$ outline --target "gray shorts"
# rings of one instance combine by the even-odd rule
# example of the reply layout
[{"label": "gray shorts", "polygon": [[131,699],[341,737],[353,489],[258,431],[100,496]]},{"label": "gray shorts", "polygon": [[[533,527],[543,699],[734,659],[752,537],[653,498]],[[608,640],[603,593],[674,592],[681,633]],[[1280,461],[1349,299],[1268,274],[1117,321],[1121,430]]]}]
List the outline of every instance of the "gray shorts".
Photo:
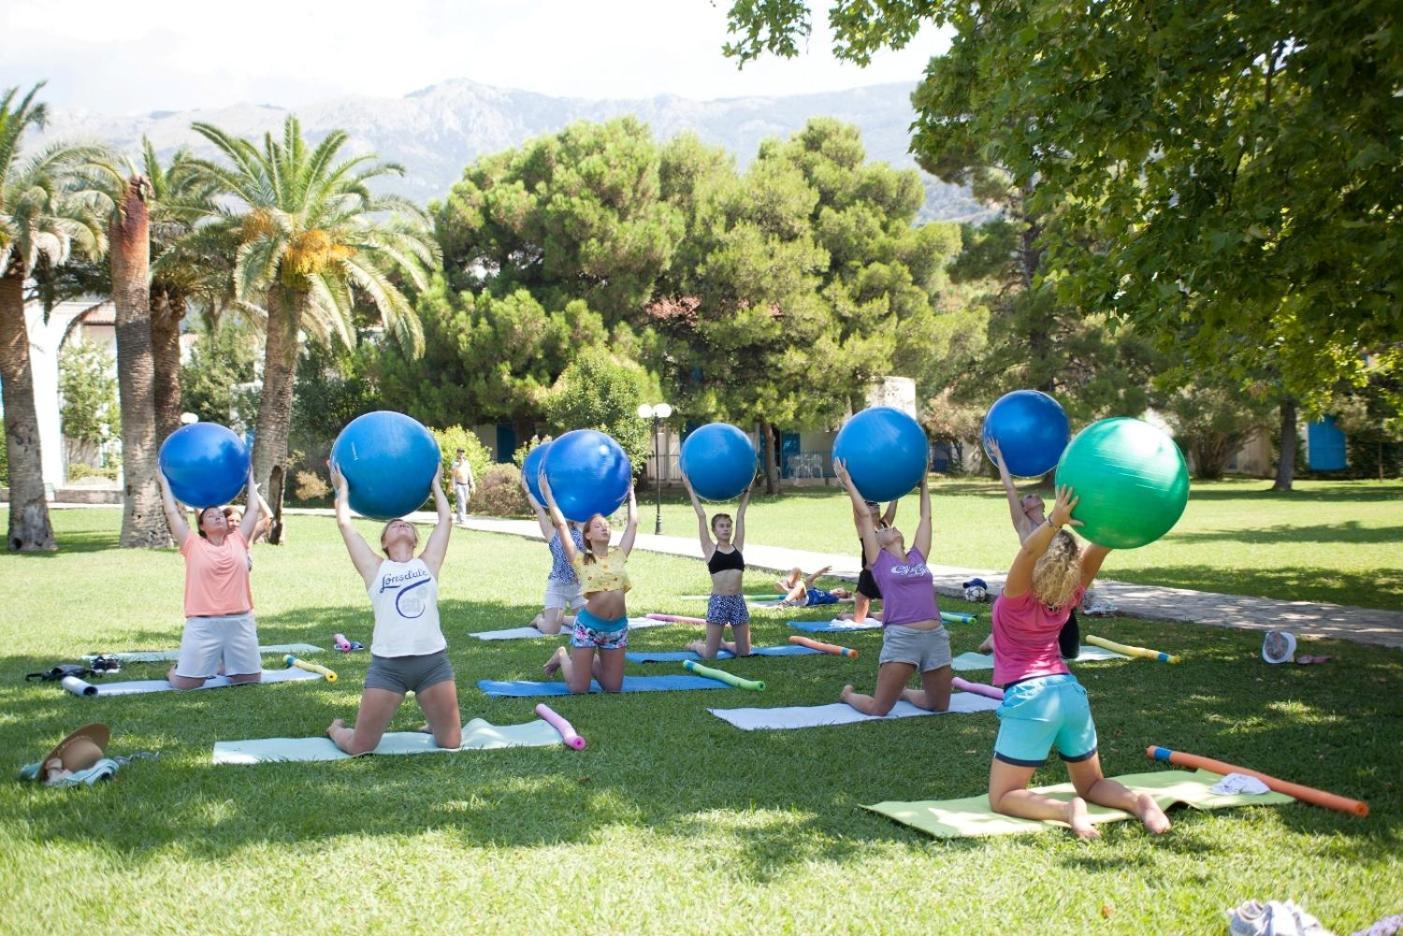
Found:
[{"label": "gray shorts", "polygon": [[897,625],[889,625],[884,628],[882,649],[879,658],[879,664],[898,662],[914,665],[922,673],[951,665],[952,659],[949,633],[943,626],[928,630],[923,630]]},{"label": "gray shorts", "polygon": [[382,689],[402,694],[412,691],[419,693],[441,682],[454,680],[454,673],[445,649],[431,654],[400,657],[384,657],[373,655],[365,679],[364,688]]},{"label": "gray shorts", "polygon": [[254,614],[250,611],[240,614],[213,616],[191,617],[186,620],[175,670],[178,676],[193,678],[210,678],[218,674],[221,662],[226,675],[249,675],[261,673],[262,667]]}]

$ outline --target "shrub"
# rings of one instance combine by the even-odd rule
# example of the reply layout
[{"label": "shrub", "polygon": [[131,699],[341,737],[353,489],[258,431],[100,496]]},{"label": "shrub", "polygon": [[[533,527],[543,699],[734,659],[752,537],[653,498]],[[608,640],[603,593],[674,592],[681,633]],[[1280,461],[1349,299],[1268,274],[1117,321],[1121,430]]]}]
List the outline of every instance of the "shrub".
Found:
[{"label": "shrub", "polygon": [[531,513],[531,508],[521,487],[521,472],[514,464],[497,464],[492,466],[481,476],[472,500],[473,512],[500,517],[524,516]]},{"label": "shrub", "polygon": [[116,481],[118,473],[118,466],[112,465],[101,467],[92,466],[87,464],[74,462],[69,464],[67,470],[68,481],[77,481],[85,478],[98,477]]},{"label": "shrub", "polygon": [[492,465],[492,456],[476,434],[460,425],[456,425],[441,429],[430,429],[440,448],[443,469],[444,489],[450,503],[456,508],[454,487],[452,479],[451,466],[458,448],[464,449],[476,483],[473,499],[475,507],[479,492],[483,489],[485,478]]},{"label": "shrub", "polygon": [[323,480],[321,476],[315,472],[304,470],[297,470],[294,476],[294,482],[293,495],[296,500],[301,502],[321,500],[327,497],[332,493],[329,483]]}]

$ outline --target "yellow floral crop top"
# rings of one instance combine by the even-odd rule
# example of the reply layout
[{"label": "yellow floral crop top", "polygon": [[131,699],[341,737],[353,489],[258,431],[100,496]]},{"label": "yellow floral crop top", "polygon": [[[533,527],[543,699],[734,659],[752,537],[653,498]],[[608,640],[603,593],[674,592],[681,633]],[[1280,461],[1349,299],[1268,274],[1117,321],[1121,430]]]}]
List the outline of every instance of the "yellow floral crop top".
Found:
[{"label": "yellow floral crop top", "polygon": [[611,547],[603,560],[599,559],[586,563],[583,552],[577,552],[572,564],[580,583],[582,594],[587,595],[599,592],[617,590],[625,592],[631,590],[631,582],[626,569],[627,555],[616,547]]}]

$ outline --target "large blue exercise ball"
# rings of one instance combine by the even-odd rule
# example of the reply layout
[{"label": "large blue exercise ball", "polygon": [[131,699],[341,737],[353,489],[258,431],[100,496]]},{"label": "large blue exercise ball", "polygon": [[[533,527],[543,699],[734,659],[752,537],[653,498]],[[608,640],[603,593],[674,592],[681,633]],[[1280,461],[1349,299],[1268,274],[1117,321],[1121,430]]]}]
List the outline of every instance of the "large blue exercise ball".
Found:
[{"label": "large blue exercise ball", "polygon": [[756,451],[751,439],[736,426],[722,422],[713,422],[700,427],[689,434],[682,446],[679,459],[681,470],[686,474],[698,496],[707,500],[722,501],[738,497],[751,485],[756,469]]},{"label": "large blue exercise ball", "polygon": [[991,461],[990,441],[997,441],[1006,466],[1011,475],[1022,477],[1039,477],[1056,467],[1070,436],[1069,421],[1062,407],[1051,395],[1035,390],[1018,390],[1003,395],[990,408],[983,423],[982,444]]},{"label": "large blue exercise ball", "polygon": [[1056,485],[1070,487],[1078,500],[1071,516],[1083,524],[1076,530],[1093,543],[1115,549],[1137,548],[1157,540],[1172,528],[1186,508],[1189,491],[1189,475],[1184,456],[1169,435],[1141,420],[1123,417],[1098,420],[1085,428],[1069,442],[1056,469]]},{"label": "large blue exercise ball", "polygon": [[197,422],[177,428],[161,445],[158,456],[159,467],[177,500],[192,507],[203,508],[225,504],[233,500],[244,486],[249,472],[250,460],[249,449],[237,435],[226,427],[213,423]]},{"label": "large blue exercise ball", "polygon": [[570,520],[584,523],[596,514],[610,515],[626,501],[632,478],[632,466],[629,459],[617,442],[605,433],[590,429],[569,431],[552,441],[544,458],[544,466],[553,496],[563,515]]},{"label": "large blue exercise ball", "polygon": [[440,449],[432,434],[416,420],[398,412],[376,411],[358,417],[345,426],[332,446],[331,459],[348,481],[350,507],[363,516],[378,520],[389,520],[401,517],[419,508],[429,496],[441,465]]},{"label": "large blue exercise ball", "polygon": [[528,452],[523,462],[522,471],[531,494],[538,504],[544,505],[545,501],[539,485],[539,473],[548,449],[552,443],[547,441],[539,444]]},{"label": "large blue exercise ball", "polygon": [[928,468],[929,455],[926,435],[915,419],[903,411],[888,407],[872,407],[856,414],[844,424],[838,433],[833,448],[833,458],[842,460],[859,492],[869,501],[891,501],[903,496],[919,485]]}]

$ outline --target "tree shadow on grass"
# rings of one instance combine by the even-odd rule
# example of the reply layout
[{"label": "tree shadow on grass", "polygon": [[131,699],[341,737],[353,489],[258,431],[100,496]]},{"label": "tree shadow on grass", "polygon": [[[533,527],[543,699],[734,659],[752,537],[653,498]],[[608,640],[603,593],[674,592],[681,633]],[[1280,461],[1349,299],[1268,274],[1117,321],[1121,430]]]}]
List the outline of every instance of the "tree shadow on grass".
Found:
[{"label": "tree shadow on grass", "polygon": [[1363,527],[1359,521],[1347,521],[1342,523],[1307,526],[1287,525],[1250,529],[1176,532],[1172,536],[1177,543],[1236,542],[1247,544],[1300,543],[1336,543],[1359,544],[1394,543],[1403,548],[1403,526],[1377,527]]},{"label": "tree shadow on grass", "polygon": [[1284,601],[1317,601],[1388,610],[1403,610],[1403,568],[1377,568],[1358,571],[1326,570],[1312,566],[1286,566],[1270,568],[1224,568],[1203,564],[1176,564],[1170,565],[1117,569],[1111,577],[1122,582],[1171,587],[1233,595],[1259,596]]}]

